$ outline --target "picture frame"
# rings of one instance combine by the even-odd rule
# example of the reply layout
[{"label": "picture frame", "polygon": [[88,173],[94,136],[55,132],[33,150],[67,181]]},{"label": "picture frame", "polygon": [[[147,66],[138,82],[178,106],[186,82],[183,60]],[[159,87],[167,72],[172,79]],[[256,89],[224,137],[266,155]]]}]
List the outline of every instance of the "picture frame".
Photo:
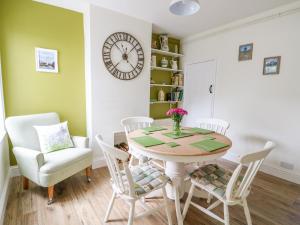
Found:
[{"label": "picture frame", "polygon": [[278,75],[280,72],[281,56],[276,56],[272,57],[268,57],[264,58],[263,71],[263,75]]},{"label": "picture frame", "polygon": [[36,71],[40,72],[57,73],[58,73],[58,52],[57,50],[41,48],[35,48],[35,55],[36,67]]},{"label": "picture frame", "polygon": [[239,61],[243,61],[252,60],[253,52],[253,43],[247,43],[249,44],[244,44],[239,46],[239,58],[238,56]]}]

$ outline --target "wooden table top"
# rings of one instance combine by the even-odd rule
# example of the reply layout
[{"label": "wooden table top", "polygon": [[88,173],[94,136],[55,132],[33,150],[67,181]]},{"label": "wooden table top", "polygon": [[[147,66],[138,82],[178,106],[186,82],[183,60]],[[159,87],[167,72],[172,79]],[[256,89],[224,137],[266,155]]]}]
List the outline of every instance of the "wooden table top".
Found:
[{"label": "wooden table top", "polygon": [[[128,134],[128,144],[141,149],[142,150],[158,154],[177,156],[204,156],[216,154],[224,152],[231,148],[232,144],[231,140],[225,136],[220,134],[214,133],[209,134],[205,135],[201,134],[195,134],[191,136],[183,138],[173,139],[162,134],[172,132],[172,128],[165,126],[161,126],[167,128],[167,130],[157,131],[147,135],[158,139],[166,143],[171,142],[175,142],[181,146],[171,147],[165,144],[149,147],[145,147],[137,143],[130,138],[145,136],[144,130],[140,129],[134,131]],[[203,140],[207,137],[205,136],[210,136],[216,138],[215,140],[222,142],[230,146],[223,148],[210,152],[205,151],[191,145],[190,144]],[[183,129],[188,129],[187,127]]]}]

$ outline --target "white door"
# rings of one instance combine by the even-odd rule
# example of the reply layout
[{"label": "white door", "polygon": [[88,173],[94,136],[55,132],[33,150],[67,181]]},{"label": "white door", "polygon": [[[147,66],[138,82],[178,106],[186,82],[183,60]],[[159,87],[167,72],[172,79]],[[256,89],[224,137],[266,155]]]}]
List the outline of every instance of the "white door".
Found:
[{"label": "white door", "polygon": [[186,126],[195,126],[198,119],[201,118],[208,118],[213,116],[214,96],[215,87],[214,86],[215,82],[216,66],[216,60],[210,60],[210,61],[188,64],[185,69],[184,84],[184,94],[183,107],[188,111],[188,115],[184,118],[183,124]]}]

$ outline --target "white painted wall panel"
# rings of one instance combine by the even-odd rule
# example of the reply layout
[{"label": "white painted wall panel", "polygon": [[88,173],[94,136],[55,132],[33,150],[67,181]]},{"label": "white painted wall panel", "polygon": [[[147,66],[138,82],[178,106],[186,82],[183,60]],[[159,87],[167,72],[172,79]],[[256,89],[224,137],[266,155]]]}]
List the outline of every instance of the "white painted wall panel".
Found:
[{"label": "white painted wall panel", "polygon": [[[215,58],[218,62],[217,69],[217,84],[215,100],[215,116],[229,121],[231,125],[228,134],[233,141],[232,152],[240,154],[257,149],[263,141],[270,139],[277,143],[277,147],[266,160],[267,165],[281,170],[279,161],[284,161],[294,165],[294,170],[286,172],[290,174],[300,176],[300,150],[299,134],[300,120],[300,69],[299,65],[300,39],[300,12],[247,26],[189,42],[183,45],[185,56],[185,64],[203,60]],[[280,75],[272,76],[263,76],[263,59],[270,56],[282,56]],[[238,45],[254,42],[253,60],[249,61],[238,62]]]},{"label": "white painted wall panel", "polygon": [[[90,72],[91,94],[90,98],[91,116],[91,136],[93,137],[97,134],[102,134],[104,139],[113,144],[113,132],[121,130],[120,121],[122,118],[130,116],[149,116],[149,105],[150,93],[149,89],[150,77],[151,38],[152,31],[152,27],[151,23],[136,19],[122,14],[98,7],[91,5],[88,19],[90,20],[89,26],[90,34]],[[139,76],[133,80],[127,81],[118,80],[107,71],[102,59],[102,47],[105,40],[112,33],[120,31],[129,33],[136,37],[143,47],[145,58],[145,64],[143,70]],[[102,154],[93,138],[92,145],[96,153],[94,158],[99,158]]]}]

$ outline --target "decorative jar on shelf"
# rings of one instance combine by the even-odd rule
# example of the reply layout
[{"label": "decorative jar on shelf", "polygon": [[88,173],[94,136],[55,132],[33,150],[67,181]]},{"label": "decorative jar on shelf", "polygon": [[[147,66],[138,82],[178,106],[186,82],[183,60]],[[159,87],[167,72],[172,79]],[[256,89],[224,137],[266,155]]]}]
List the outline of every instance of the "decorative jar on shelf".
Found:
[{"label": "decorative jar on shelf", "polygon": [[183,74],[179,73],[178,76],[178,84],[179,86],[183,86],[184,84],[184,78]]},{"label": "decorative jar on shelf", "polygon": [[178,68],[177,61],[173,59],[171,61],[170,59],[171,68],[174,70],[178,70]]},{"label": "decorative jar on shelf", "polygon": [[156,67],[157,66],[156,61],[156,55],[152,55],[151,58],[151,65],[152,67]]},{"label": "decorative jar on shelf", "polygon": [[158,101],[165,101],[165,93],[162,88],[161,88],[158,93]]},{"label": "decorative jar on shelf", "polygon": [[166,68],[168,67],[168,59],[167,61],[166,57],[163,57],[161,60],[161,67]]},{"label": "decorative jar on shelf", "polygon": [[161,34],[159,37],[161,50],[165,51],[169,51],[168,40],[168,35],[166,34]]}]

